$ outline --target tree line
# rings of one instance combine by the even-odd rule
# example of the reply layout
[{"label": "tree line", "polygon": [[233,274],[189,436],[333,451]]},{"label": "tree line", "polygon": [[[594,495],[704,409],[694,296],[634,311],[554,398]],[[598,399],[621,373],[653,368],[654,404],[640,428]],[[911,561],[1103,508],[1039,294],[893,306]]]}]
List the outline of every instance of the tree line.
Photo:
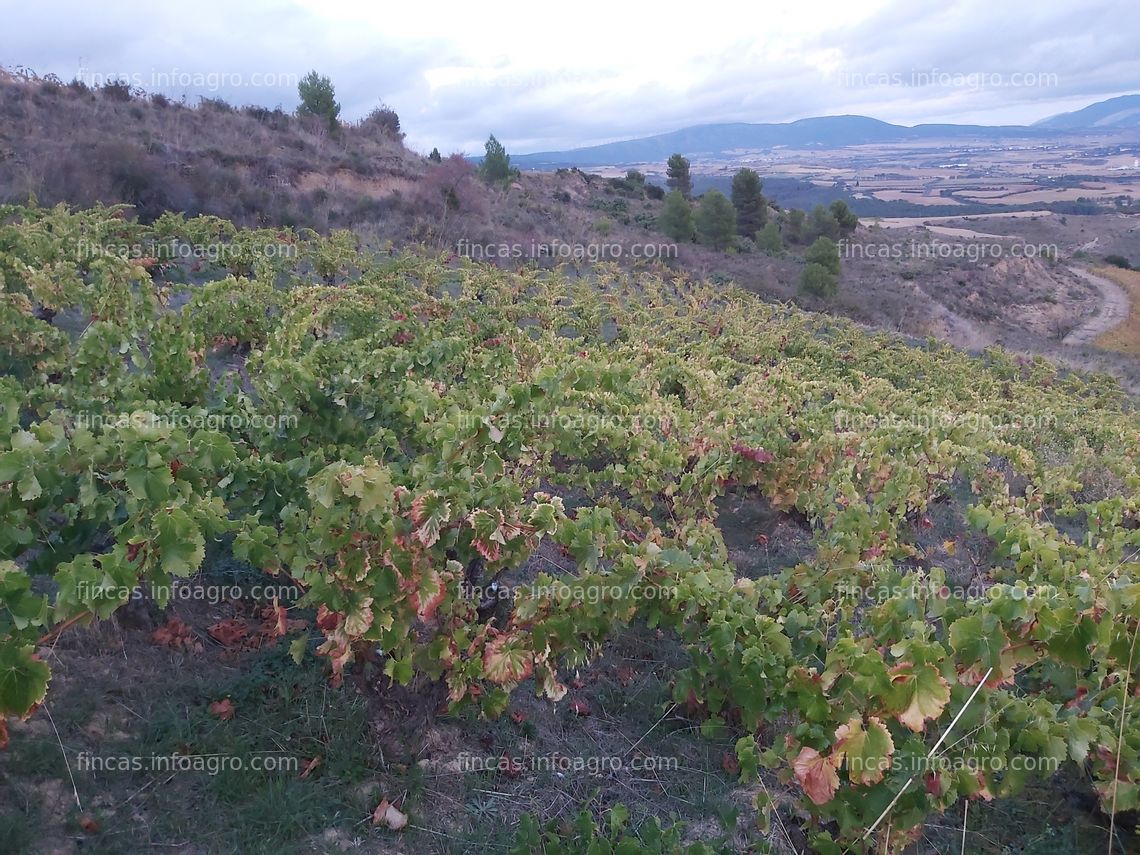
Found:
[{"label": "tree line", "polygon": [[844,200],[837,200],[827,207],[818,205],[809,213],[799,209],[782,210],[764,196],[762,180],[755,170],[741,167],[733,177],[730,198],[714,188],[701,195],[694,206],[692,199],[692,179],[689,159],[678,153],[668,158],[666,174],[669,191],[658,219],[658,228],[675,241],[695,241],[718,250],[741,249],[748,251],[757,249],[771,256],[782,255],[788,244],[809,245],[805,255],[806,265],[800,281],[801,291],[825,298],[836,294],[840,263],[837,242],[852,233],[858,225],[858,218]]},{"label": "tree line", "polygon": [[[859,220],[844,200],[837,200],[827,207],[816,205],[810,213],[796,208],[784,210],[763,196],[763,181],[755,170],[741,167],[733,176],[730,199],[717,189],[709,189],[693,203],[691,162],[680,153],[673,153],[666,162],[666,184],[670,188],[657,219],[657,228],[676,242],[695,241],[717,250],[761,251],[770,256],[782,255],[788,245],[806,245],[805,266],[800,282],[800,291],[823,298],[836,294],[840,264],[837,242],[853,232]],[[340,109],[331,81],[313,71],[300,81],[298,113],[325,119],[332,130],[338,126]],[[510,165],[510,157],[502,143],[492,134],[485,145],[485,155],[479,167],[480,177],[489,184],[505,184],[517,179],[520,171]],[[443,162],[437,147],[427,158],[434,163]],[[389,111],[398,134],[399,121],[394,112],[382,107],[378,112]],[[372,119],[382,122],[389,117],[373,115]],[[638,176],[644,184],[644,177],[632,170],[629,176]]]}]

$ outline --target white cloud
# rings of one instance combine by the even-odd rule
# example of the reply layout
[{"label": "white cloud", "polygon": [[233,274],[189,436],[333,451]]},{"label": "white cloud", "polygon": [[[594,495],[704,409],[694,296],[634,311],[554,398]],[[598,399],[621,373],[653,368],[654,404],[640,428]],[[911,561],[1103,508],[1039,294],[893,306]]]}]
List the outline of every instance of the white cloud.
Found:
[{"label": "white cloud", "polygon": [[554,8],[513,0],[481,5],[442,0],[418,4],[380,4],[370,0],[202,0],[182,7],[131,0],[97,5],[70,0],[10,9],[0,39],[0,61],[71,79],[85,65],[88,75],[131,74],[145,87],[177,96],[219,95],[231,101],[292,108],[296,102],[295,78],[314,67],[333,78],[346,118],[359,118],[383,100],[397,110],[412,146],[476,152],[491,131],[515,151],[559,148],[647,134],[713,121],[785,121],[814,114],[860,113],[907,124],[928,121],[1026,122],[1111,95],[1140,90],[1140,60],[1134,46],[1140,15],[1134,0],[963,0],[934,6],[902,0],[784,0],[749,6],[721,0],[647,8],[604,0],[587,0]]}]

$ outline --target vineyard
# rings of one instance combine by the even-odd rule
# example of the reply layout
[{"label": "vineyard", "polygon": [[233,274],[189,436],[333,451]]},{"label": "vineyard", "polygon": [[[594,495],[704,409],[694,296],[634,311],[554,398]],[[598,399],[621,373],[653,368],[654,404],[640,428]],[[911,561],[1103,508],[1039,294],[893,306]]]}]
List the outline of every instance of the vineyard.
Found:
[{"label": "vineyard", "polygon": [[[366,660],[394,684],[440,681],[450,709],[502,717],[518,691],[565,703],[569,681],[626,626],[644,626],[679,642],[688,658],[667,686],[672,699],[703,732],[732,731],[741,782],[775,781],[799,800],[793,812],[761,788],[754,803],[757,847],[777,825],[799,822],[814,852],[903,851],[935,815],[960,824],[961,801],[999,799],[1067,766],[1076,769],[1117,824],[1140,807],[1140,582],[1140,418],[1113,380],[1063,373],[1048,362],[1019,360],[995,348],[974,359],[934,341],[915,347],[844,321],[761,302],[741,291],[674,278],[663,267],[632,273],[601,264],[587,280],[539,270],[514,273],[426,252],[371,252],[346,233],[238,230],[225,220],[167,215],[144,227],[114,209],[0,207],[0,745],[9,745],[9,721],[38,715],[53,686],[44,651],[74,628],[112,617],[142,584],[161,602],[176,581],[197,574],[209,545],[305,591],[298,603],[274,604],[267,626],[298,662],[316,658],[335,686]],[[720,519],[729,498],[759,502],[810,530],[810,554],[762,572],[733,562]],[[179,246],[223,247],[194,284],[180,281]],[[525,575],[518,570],[541,547],[556,548],[574,569]]]}]

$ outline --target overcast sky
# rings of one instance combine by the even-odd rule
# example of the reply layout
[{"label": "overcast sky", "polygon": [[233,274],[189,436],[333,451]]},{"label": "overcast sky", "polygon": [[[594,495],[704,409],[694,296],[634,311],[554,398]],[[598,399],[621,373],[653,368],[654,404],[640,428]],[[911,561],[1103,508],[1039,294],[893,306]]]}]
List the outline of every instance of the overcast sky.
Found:
[{"label": "overcast sky", "polygon": [[656,133],[711,121],[779,122],[819,115],[856,113],[904,124],[924,122],[1027,123],[1115,95],[1140,91],[1140,0],[778,0],[635,5],[621,0],[579,0],[553,8],[519,0],[483,2],[348,0],[197,0],[183,4],[149,0],[0,0],[0,65],[92,81],[123,75],[144,88],[197,102],[199,95],[218,96],[235,103],[296,107],[296,78],[313,67],[332,78],[345,119],[358,119],[383,101],[397,110],[412,148],[478,153],[492,131],[514,152],[559,149]]}]

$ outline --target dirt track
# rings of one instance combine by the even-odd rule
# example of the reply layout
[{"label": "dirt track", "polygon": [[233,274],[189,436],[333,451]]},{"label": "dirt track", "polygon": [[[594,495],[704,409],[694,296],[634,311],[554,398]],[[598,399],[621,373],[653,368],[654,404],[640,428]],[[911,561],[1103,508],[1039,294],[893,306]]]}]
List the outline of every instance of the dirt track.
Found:
[{"label": "dirt track", "polygon": [[1128,317],[1130,309],[1129,298],[1125,291],[1111,281],[1078,268],[1072,267],[1071,271],[1100,290],[1103,300],[1100,310],[1092,317],[1065,336],[1063,343],[1067,345],[1092,344],[1097,337],[1120,324]]}]

